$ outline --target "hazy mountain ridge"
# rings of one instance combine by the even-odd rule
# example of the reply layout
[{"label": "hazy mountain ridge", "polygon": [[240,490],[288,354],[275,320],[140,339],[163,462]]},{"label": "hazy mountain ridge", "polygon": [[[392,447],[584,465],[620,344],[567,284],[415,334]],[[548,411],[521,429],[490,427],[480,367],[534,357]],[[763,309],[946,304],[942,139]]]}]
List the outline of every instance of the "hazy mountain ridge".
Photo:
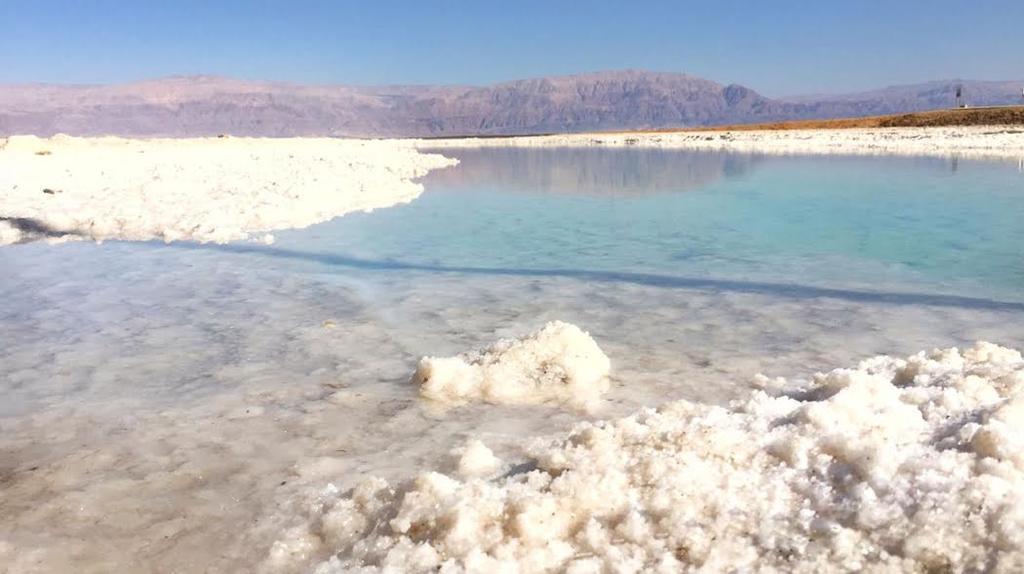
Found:
[{"label": "hazy mountain ridge", "polygon": [[849,94],[807,96],[788,98],[792,102],[805,105],[810,113],[819,110],[827,113],[848,111],[850,115],[889,114],[953,107],[956,88],[961,85],[966,102],[973,106],[982,106],[1006,104],[1024,104],[1021,91],[1024,86],[1024,81],[984,81],[955,79],[928,82],[919,84],[900,86],[891,86],[876,90]]},{"label": "hazy mountain ridge", "polygon": [[247,81],[211,76],[172,77],[121,85],[99,86],[16,85],[0,86],[0,135],[12,133],[97,135],[101,134],[163,136],[231,134],[277,136],[417,136],[478,135],[677,127],[716,124],[870,115],[950,107],[956,85],[962,85],[969,102],[976,105],[1020,102],[1020,82],[972,82],[955,80],[894,87],[855,94],[772,99],[737,83],[725,86],[689,75],[630,70],[520,80],[487,86],[327,86]]}]

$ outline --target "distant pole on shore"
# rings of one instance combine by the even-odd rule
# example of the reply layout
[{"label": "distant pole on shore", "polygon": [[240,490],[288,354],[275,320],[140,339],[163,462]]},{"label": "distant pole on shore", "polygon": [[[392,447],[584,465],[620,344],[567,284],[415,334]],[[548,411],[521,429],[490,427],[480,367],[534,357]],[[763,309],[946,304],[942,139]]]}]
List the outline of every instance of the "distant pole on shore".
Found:
[{"label": "distant pole on shore", "polygon": [[965,108],[966,106],[963,100],[962,85],[957,85],[955,93],[955,104],[956,108]]}]

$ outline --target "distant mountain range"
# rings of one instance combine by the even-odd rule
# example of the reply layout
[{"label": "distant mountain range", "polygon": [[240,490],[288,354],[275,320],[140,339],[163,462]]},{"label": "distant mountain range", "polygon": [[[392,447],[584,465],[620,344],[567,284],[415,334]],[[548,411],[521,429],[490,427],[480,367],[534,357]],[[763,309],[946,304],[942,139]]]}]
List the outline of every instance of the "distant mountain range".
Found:
[{"label": "distant mountain range", "polygon": [[1020,103],[1023,81],[939,81],[844,95],[827,95],[772,99],[739,84],[724,85],[688,75],[629,70],[522,80],[488,86],[377,86],[309,85],[245,81],[212,76],[179,76],[122,85],[96,86],[31,84],[0,86],[0,135],[29,133],[40,135],[63,133],[78,135],[182,136],[226,134],[276,136],[432,136],[487,135],[677,127],[874,115],[952,107],[956,86],[961,84],[969,105]]}]

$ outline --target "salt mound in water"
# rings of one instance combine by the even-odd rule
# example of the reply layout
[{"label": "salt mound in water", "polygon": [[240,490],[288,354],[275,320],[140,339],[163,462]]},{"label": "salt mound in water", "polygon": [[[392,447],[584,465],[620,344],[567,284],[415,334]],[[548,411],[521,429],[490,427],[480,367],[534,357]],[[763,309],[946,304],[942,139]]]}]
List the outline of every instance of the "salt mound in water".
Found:
[{"label": "salt mound in water", "polygon": [[584,404],[595,399],[608,390],[609,359],[586,332],[572,324],[555,321],[547,324],[540,330],[524,338],[503,340],[485,349],[452,357],[425,357],[420,360],[412,379],[418,385],[422,396],[444,403],[457,404],[473,401],[496,403],[536,403],[550,401]]},{"label": "salt mound in water", "polygon": [[[296,541],[315,555],[333,554],[315,572],[609,572],[746,571],[837,572],[866,570],[880,572],[1018,572],[1024,570],[1024,366],[1020,352],[981,343],[963,353],[954,348],[900,359],[883,356],[817,376],[810,388],[797,392],[754,391],[748,399],[724,408],[680,401],[612,422],[579,424],[567,437],[535,448],[536,470],[497,478],[461,480],[431,471],[396,489],[379,480],[366,481],[347,497],[326,493],[302,535],[275,545],[272,562],[286,562]],[[774,388],[782,381],[760,378],[763,387]]]}]

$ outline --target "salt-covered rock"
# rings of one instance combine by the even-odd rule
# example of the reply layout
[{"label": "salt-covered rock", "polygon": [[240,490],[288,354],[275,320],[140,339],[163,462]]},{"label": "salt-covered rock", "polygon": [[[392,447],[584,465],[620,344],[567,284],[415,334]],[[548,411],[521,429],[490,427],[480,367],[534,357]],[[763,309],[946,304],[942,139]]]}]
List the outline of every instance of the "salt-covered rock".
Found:
[{"label": "salt-covered rock", "polygon": [[470,439],[465,446],[452,453],[458,456],[457,470],[459,475],[464,478],[470,478],[484,476],[491,474],[500,466],[501,462],[487,446],[481,440]]},{"label": "salt-covered rock", "polygon": [[412,379],[419,387],[421,396],[446,404],[460,404],[473,401],[496,403],[536,403],[552,401],[582,405],[595,399],[608,390],[610,361],[591,337],[577,326],[554,320],[535,333],[522,338],[501,340],[488,348],[451,357],[425,357],[420,360]]}]

